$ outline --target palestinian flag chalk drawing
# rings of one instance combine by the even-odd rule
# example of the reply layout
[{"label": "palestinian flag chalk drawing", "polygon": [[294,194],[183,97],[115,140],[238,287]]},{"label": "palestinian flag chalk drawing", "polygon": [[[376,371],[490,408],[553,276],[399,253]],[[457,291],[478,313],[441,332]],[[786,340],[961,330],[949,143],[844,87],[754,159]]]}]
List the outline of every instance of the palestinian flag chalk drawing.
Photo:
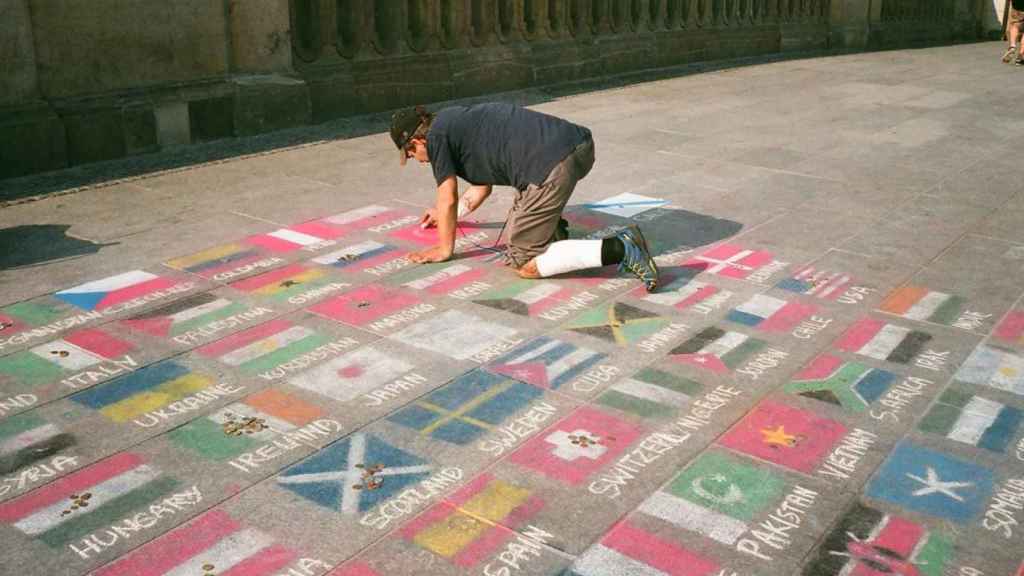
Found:
[{"label": "palestinian flag chalk drawing", "polygon": [[178,282],[174,279],[136,270],[107,278],[87,283],[55,293],[55,297],[74,306],[87,310],[97,310],[101,311],[123,303],[173,286]]},{"label": "palestinian flag chalk drawing", "polygon": [[135,330],[154,336],[165,338],[175,337],[208,324],[228,318],[247,309],[244,305],[210,293],[199,293],[122,321],[121,324]]},{"label": "palestinian flag chalk drawing", "polygon": [[388,417],[388,421],[417,431],[422,435],[458,445],[468,445],[485,434],[493,431],[509,417],[525,408],[542,395],[541,390],[518,381],[479,370],[474,370],[451,383],[404,407]]},{"label": "palestinian flag chalk drawing", "polygon": [[886,514],[857,502],[844,514],[839,523],[826,538],[803,571],[803,576],[943,576],[953,555],[954,548],[951,539],[940,532],[931,531],[920,525],[897,515]]},{"label": "palestinian flag chalk drawing", "polygon": [[955,387],[947,389],[918,424],[918,429],[924,432],[940,435],[952,440],[986,449],[995,452],[1004,452],[1009,442],[1015,437],[1023,416],[1021,410],[981,396],[971,394]]},{"label": "palestinian flag chalk drawing", "polygon": [[670,351],[670,358],[674,361],[687,364],[719,373],[726,373],[738,367],[752,355],[765,347],[765,342],[738,332],[726,331],[717,327],[708,327]]},{"label": "palestinian flag chalk drawing", "polygon": [[903,364],[907,364],[923,350],[925,346],[932,338],[930,334],[869,318],[864,318],[853,325],[836,341],[835,348],[880,360]]},{"label": "palestinian flag chalk drawing", "polygon": [[299,557],[297,553],[276,541],[272,536],[242,524],[221,510],[213,510],[185,525],[147,544],[112,563],[94,572],[94,576],[205,576],[209,574],[228,576],[274,576]]},{"label": "palestinian flag chalk drawing", "polygon": [[40,540],[52,547],[61,547],[126,516],[136,509],[147,509],[148,505],[166,496],[178,487],[178,481],[146,462],[142,455],[126,452],[114,456],[73,473],[15,499],[0,505],[0,522],[11,525],[26,536]]},{"label": "palestinian flag chalk drawing", "polygon": [[399,536],[463,568],[472,568],[502,549],[506,542],[514,538],[516,529],[525,524],[544,506],[544,502],[528,489],[503,481],[485,473],[476,478],[466,486],[404,526],[398,532]]},{"label": "palestinian flag chalk drawing", "polygon": [[716,562],[680,546],[676,543],[656,536],[625,521],[618,524],[596,544],[587,549],[574,563],[568,571],[569,576],[615,576],[626,575],[649,576],[713,576],[719,573],[720,567]]},{"label": "palestinian flag chalk drawing", "polygon": [[956,321],[963,310],[966,300],[961,297],[940,292],[932,291],[926,288],[917,286],[905,286],[892,292],[879,307],[881,311],[910,319],[946,325],[951,325]]},{"label": "palestinian flag chalk drawing", "polygon": [[606,355],[571,343],[546,336],[542,336],[531,341],[500,358],[486,368],[490,371],[507,376],[546,389],[557,389],[579,376],[604,359]]},{"label": "palestinian flag chalk drawing", "polygon": [[869,367],[853,362],[845,362],[839,358],[828,354],[822,354],[801,370],[785,388],[786,392],[817,400],[838,406],[852,412],[863,412],[874,402],[887,392],[897,378],[896,374],[883,370]]},{"label": "palestinian flag chalk drawing", "polygon": [[241,401],[227,406],[207,416],[199,418],[169,432],[166,436],[171,442],[194,453],[207,460],[226,461],[252,450],[280,435],[309,424],[324,414],[319,407],[309,404],[294,396],[275,389],[267,389],[249,396]]}]

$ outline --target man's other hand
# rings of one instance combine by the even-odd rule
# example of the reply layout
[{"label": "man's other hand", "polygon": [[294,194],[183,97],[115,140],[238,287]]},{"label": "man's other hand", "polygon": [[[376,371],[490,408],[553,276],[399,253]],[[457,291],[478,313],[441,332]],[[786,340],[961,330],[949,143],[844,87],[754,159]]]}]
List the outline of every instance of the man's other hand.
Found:
[{"label": "man's other hand", "polygon": [[437,225],[436,209],[431,208],[426,210],[421,219],[420,224],[421,228],[425,228],[424,229],[436,227]]},{"label": "man's other hand", "polygon": [[413,262],[418,263],[444,262],[451,258],[451,253],[446,251],[439,247],[436,246],[419,252],[411,253],[408,258]]}]

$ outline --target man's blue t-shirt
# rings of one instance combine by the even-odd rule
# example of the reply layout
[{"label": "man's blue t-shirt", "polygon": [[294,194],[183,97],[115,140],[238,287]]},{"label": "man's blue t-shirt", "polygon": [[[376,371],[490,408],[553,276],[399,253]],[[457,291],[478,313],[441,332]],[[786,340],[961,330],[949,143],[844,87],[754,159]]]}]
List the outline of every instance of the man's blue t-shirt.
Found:
[{"label": "man's blue t-shirt", "polygon": [[506,103],[490,103],[473,106],[445,108],[436,114],[427,136],[428,155],[438,186],[451,175],[455,175],[474,185],[507,185],[523,191],[529,184],[541,184],[555,166],[570,154],[576,146],[591,138],[590,130],[556,117]]}]

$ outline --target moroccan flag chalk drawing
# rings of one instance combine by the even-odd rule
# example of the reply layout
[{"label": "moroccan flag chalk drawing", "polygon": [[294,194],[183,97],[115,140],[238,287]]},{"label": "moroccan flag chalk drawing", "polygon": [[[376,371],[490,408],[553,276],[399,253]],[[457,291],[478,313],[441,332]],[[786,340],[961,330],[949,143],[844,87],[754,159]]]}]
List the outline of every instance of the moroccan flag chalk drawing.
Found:
[{"label": "moroccan flag chalk drawing", "polygon": [[241,401],[227,406],[207,416],[198,418],[168,433],[167,438],[173,443],[194,453],[207,460],[225,461],[256,448],[280,435],[309,424],[324,414],[322,409],[276,389],[267,389],[251,395]]},{"label": "moroccan flag chalk drawing", "polygon": [[591,475],[612,462],[644,433],[643,429],[601,411],[587,407],[577,409],[564,419],[541,434],[534,437],[509,456],[509,461],[522,467],[534,470],[546,476],[572,486],[579,485]]},{"label": "moroccan flag chalk drawing", "polygon": [[438,266],[421,265],[404,275],[401,280],[403,287],[413,290],[423,291],[436,296],[448,294],[482,278],[487,273],[481,269],[476,269],[464,264],[455,263]]},{"label": "moroccan flag chalk drawing", "polygon": [[323,364],[289,379],[289,384],[341,402],[347,402],[397,380],[414,368],[413,364],[369,345],[337,357]]},{"label": "moroccan flag chalk drawing", "polygon": [[7,475],[46,459],[76,444],[74,436],[63,431],[60,427],[43,419],[34,412],[31,412],[0,420],[0,476]]},{"label": "moroccan flag chalk drawing", "polygon": [[527,280],[518,280],[509,284],[489,290],[473,299],[473,303],[519,315],[532,317],[541,315],[546,311],[562,303],[571,296],[572,290],[569,285],[563,282]]},{"label": "moroccan flag chalk drawing", "polygon": [[770,252],[746,249],[740,246],[729,244],[721,244],[684,263],[683,267],[698,273],[705,273],[740,279],[745,279],[755,271],[773,262],[773,256]]},{"label": "moroccan flag chalk drawing", "polygon": [[625,521],[618,524],[596,544],[587,549],[574,563],[568,571],[568,576],[714,576],[720,573],[720,566],[715,562],[683,547],[673,541],[664,540]]},{"label": "moroccan flag chalk drawing", "polygon": [[121,324],[135,330],[154,336],[165,338],[172,338],[214,322],[220,321],[246,310],[245,305],[210,293],[199,293],[171,303],[122,321]]},{"label": "moroccan flag chalk drawing", "polygon": [[297,553],[276,541],[272,536],[239,522],[221,510],[213,510],[132,552],[112,563],[94,572],[94,576],[206,576],[211,574],[226,576],[274,576],[299,557]]},{"label": "moroccan flag chalk drawing", "polygon": [[982,511],[992,491],[994,473],[986,467],[919,446],[905,440],[898,443],[867,486],[865,493],[870,497],[892,503],[913,511],[962,523],[969,521]]},{"label": "moroccan flag chalk drawing", "polygon": [[672,374],[651,368],[646,368],[633,376],[613,385],[597,398],[597,403],[644,417],[666,417],[670,416],[689,403],[693,397],[699,394],[703,388],[698,382]]},{"label": "moroccan flag chalk drawing", "polygon": [[487,370],[513,378],[546,389],[557,389],[584,373],[593,366],[605,359],[606,355],[571,343],[546,336],[542,336],[523,345],[487,366]]},{"label": "moroccan flag chalk drawing", "polygon": [[726,316],[727,320],[748,326],[767,332],[787,332],[798,326],[802,321],[816,312],[818,308],[814,306],[797,302],[790,302],[763,294],[757,294],[746,302],[730,311]]},{"label": "moroccan flag chalk drawing", "polygon": [[377,284],[368,284],[309,307],[309,311],[332,320],[359,327],[375,327],[375,322],[387,316],[407,309],[421,303],[420,299],[414,294]]},{"label": "moroccan flag chalk drawing", "polygon": [[251,245],[258,246],[272,253],[286,253],[305,248],[315,247],[344,234],[342,231],[327,224],[316,221],[312,221],[285,228],[278,229],[264,234],[247,237],[245,242]]},{"label": "moroccan flag chalk drawing", "polygon": [[41,541],[52,547],[61,547],[126,516],[139,509],[147,510],[150,504],[166,496],[178,487],[179,482],[150,464],[141,455],[125,452],[82,469],[24,495],[0,505],[0,522],[13,526],[24,535]]},{"label": "moroccan flag chalk drawing", "polygon": [[855,323],[835,343],[836,348],[879,360],[903,364],[907,364],[923,350],[925,346],[932,338],[930,334],[870,318],[864,318]]},{"label": "moroccan flag chalk drawing", "polygon": [[277,477],[278,485],[320,506],[349,515],[365,512],[395,496],[407,487],[423,480],[431,474],[433,467],[428,461],[393,446],[374,436],[362,433],[357,433],[332,444],[287,470]]},{"label": "moroccan flag chalk drawing", "polygon": [[85,370],[106,362],[123,358],[136,349],[134,345],[113,335],[97,327],[96,329],[83,329],[66,334],[60,339],[0,358],[0,382],[7,378],[29,389],[56,381],[66,375]]},{"label": "moroccan flag chalk drawing", "polygon": [[296,263],[230,284],[232,288],[251,294],[267,298],[274,301],[286,301],[295,296],[330,283],[330,280],[325,270],[318,267],[311,267]]},{"label": "moroccan flag chalk drawing", "polygon": [[811,412],[768,401],[761,403],[720,439],[721,445],[800,472],[811,473],[847,431],[846,427],[836,421],[818,416]]},{"label": "moroccan flag chalk drawing", "polygon": [[638,509],[640,513],[655,517],[681,528],[695,532],[727,545],[732,545],[747,531],[749,522],[780,499],[785,486],[781,478],[769,470],[757,467],[719,452],[707,452],[696,459],[666,487],[647,498]]},{"label": "moroccan flag chalk drawing", "polygon": [[1024,310],[1015,310],[1008,313],[995,328],[992,334],[993,340],[1013,346],[1024,346]]},{"label": "moroccan flag chalk drawing", "polygon": [[467,360],[504,340],[512,339],[517,333],[515,329],[462,311],[453,309],[414,324],[390,336],[393,339],[413,347],[428,350],[458,360]]},{"label": "moroccan flag chalk drawing", "polygon": [[514,530],[525,524],[544,506],[544,502],[528,489],[503,481],[485,473],[479,476],[441,503],[435,506],[401,528],[398,532],[399,536],[463,568],[474,567],[503,548],[506,542],[516,537]]},{"label": "moroccan flag chalk drawing", "polygon": [[726,373],[738,367],[747,359],[765,346],[765,342],[738,332],[726,331],[717,327],[708,327],[670,351],[669,357],[674,361],[694,366],[719,373]]},{"label": "moroccan flag chalk drawing", "polygon": [[896,374],[883,370],[869,367],[853,362],[845,362],[840,358],[827,354],[822,354],[816,358],[795,376],[784,388],[786,392],[814,399],[841,407],[851,412],[863,412],[874,402],[887,392],[897,378]]},{"label": "moroccan flag chalk drawing", "polygon": [[814,297],[825,300],[836,300],[851,286],[852,278],[846,274],[825,269],[818,269],[812,266],[807,266],[790,277],[779,282],[775,287],[784,290],[795,293]]},{"label": "moroccan flag chalk drawing", "polygon": [[214,380],[204,375],[193,373],[186,367],[173,361],[167,361],[162,363],[146,367],[110,382],[105,383],[71,396],[71,400],[79,404],[98,411],[110,420],[118,423],[130,421],[148,412],[162,408],[171,403],[203,390],[214,384]]},{"label": "moroccan flag chalk drawing", "polygon": [[568,330],[598,338],[623,346],[630,345],[651,335],[672,323],[672,319],[620,302],[609,302],[600,305],[578,316],[565,326]]},{"label": "moroccan flag chalk drawing", "polygon": [[951,325],[956,321],[963,309],[966,302],[964,298],[940,292],[932,291],[924,287],[909,285],[897,289],[888,295],[879,307],[881,311],[914,320],[923,321],[946,325]]},{"label": "moroccan flag chalk drawing", "polygon": [[952,540],[940,532],[930,530],[901,516],[888,514],[856,502],[843,516],[836,527],[831,531],[803,571],[803,576],[944,576],[954,553]]},{"label": "moroccan flag chalk drawing", "polygon": [[137,270],[124,273],[104,279],[90,282],[54,293],[55,297],[81,309],[102,311],[137,298],[174,286],[178,282],[173,278],[160,276],[147,272]]},{"label": "moroccan flag chalk drawing", "polygon": [[1008,444],[1015,436],[1022,420],[1022,410],[977,395],[973,395],[955,387],[949,387],[940,397],[918,425],[918,429],[924,432],[940,435],[952,440],[986,449],[995,452],[1004,452]]},{"label": "moroccan flag chalk drawing", "polygon": [[407,405],[388,417],[388,421],[417,431],[422,435],[458,445],[467,445],[489,432],[493,431],[512,415],[525,408],[542,395],[540,390],[532,386],[501,376],[488,373],[478,369],[465,374],[449,384]]},{"label": "moroccan flag chalk drawing", "polygon": [[214,358],[227,365],[236,367],[246,374],[255,374],[266,371],[330,342],[330,338],[307,327],[279,318],[232,335],[197,349],[196,353],[203,357]]},{"label": "moroccan flag chalk drawing", "polygon": [[[170,260],[164,263],[169,267],[178,270],[189,272],[204,278],[218,280],[232,277],[234,273],[260,261],[272,266],[275,262],[254,246],[240,243],[232,243],[204,250],[194,254]],[[283,263],[282,260],[275,263]]]},{"label": "moroccan flag chalk drawing", "polygon": [[954,377],[955,381],[982,386],[986,386],[1018,395],[1024,396],[1024,357],[1016,353],[980,344],[960,367]]}]

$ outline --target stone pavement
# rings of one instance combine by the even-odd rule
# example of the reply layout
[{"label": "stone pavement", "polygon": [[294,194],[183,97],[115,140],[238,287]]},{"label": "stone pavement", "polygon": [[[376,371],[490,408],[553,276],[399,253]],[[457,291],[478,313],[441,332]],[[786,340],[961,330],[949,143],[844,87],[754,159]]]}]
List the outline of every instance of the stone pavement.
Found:
[{"label": "stone pavement", "polygon": [[414,223],[434,192],[427,167],[399,167],[386,134],[339,139],[127,180],[0,209],[0,546],[3,574],[385,575],[392,574],[765,576],[770,575],[1010,576],[1024,573],[1024,196],[1019,176],[1024,138],[1024,71],[998,63],[1001,45],[991,43],[757,64],[618,87],[565,88],[505,95],[592,127],[599,160],[567,211],[573,237],[600,236],[631,221],[642,225],[663,269],[663,288],[651,295],[615,270],[525,283],[495,263],[493,249],[512,196],[503,190],[459,228],[459,258],[441,265],[411,266],[404,255],[434,240]]}]

